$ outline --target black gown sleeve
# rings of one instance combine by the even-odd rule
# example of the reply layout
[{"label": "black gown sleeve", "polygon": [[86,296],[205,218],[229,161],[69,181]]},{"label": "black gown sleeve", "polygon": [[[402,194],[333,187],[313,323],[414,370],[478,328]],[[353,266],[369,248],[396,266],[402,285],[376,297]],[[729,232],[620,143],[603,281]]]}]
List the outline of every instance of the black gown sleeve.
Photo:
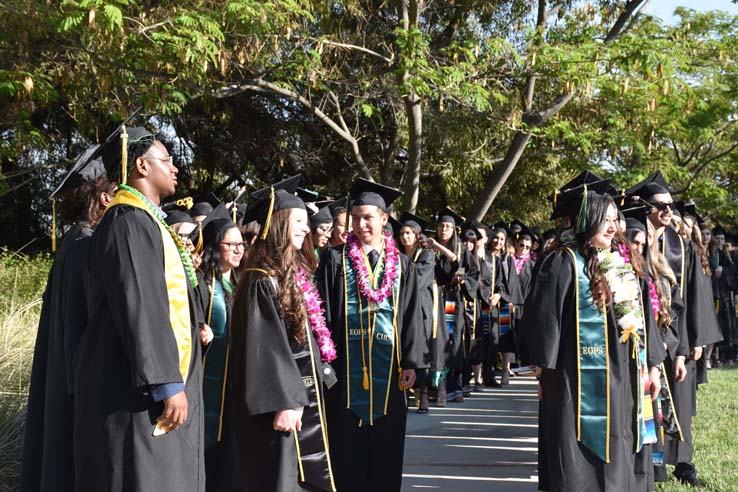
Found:
[{"label": "black gown sleeve", "polygon": [[414,263],[416,276],[416,288],[418,292],[422,291],[426,289],[430,289],[433,283],[434,279],[436,264],[434,252],[425,248],[420,254],[416,262]]},{"label": "black gown sleeve", "polygon": [[239,331],[239,336],[234,336],[233,355],[242,357],[241,367],[244,372],[236,377],[243,377],[242,385],[246,409],[249,415],[259,415],[283,410],[300,408],[309,404],[307,392],[293,355],[288,332],[277,304],[277,294],[270,278],[265,275],[254,275],[244,290],[245,300],[240,300],[246,306],[244,319],[244,310],[239,310],[238,320],[234,314],[234,332]]},{"label": "black gown sleeve", "polygon": [[685,295],[689,302],[687,313],[687,325],[689,332],[690,347],[695,347],[720,342],[723,338],[716,318],[710,278],[703,271],[698,253],[690,242],[686,242],[687,246],[685,251],[687,275],[685,288],[687,291]]},{"label": "black gown sleeve", "polygon": [[503,298],[508,302],[512,304],[522,306],[525,301],[519,279],[515,270],[514,261],[510,255],[507,255],[499,260],[501,268],[504,261],[505,265],[500,271],[507,274],[501,276],[504,282],[504,293]]},{"label": "black gown sleeve", "polygon": [[172,383],[183,383],[179,368],[179,354],[169,318],[169,304],[163,259],[163,245],[159,228],[146,212],[126,206],[118,206],[109,213],[119,214],[107,229],[97,233],[101,250],[96,252],[97,273],[107,281],[102,283],[114,326],[130,364],[131,375],[130,379],[135,389],[148,391],[151,386]]},{"label": "black gown sleeve", "polygon": [[666,353],[664,347],[664,340],[661,333],[652,310],[650,301],[648,280],[644,278],[641,282],[642,303],[644,314],[646,335],[647,333],[647,362],[649,368],[658,366],[666,357]]},{"label": "black gown sleeve", "polygon": [[400,304],[396,309],[400,309],[402,323],[400,335],[401,351],[401,368],[406,369],[423,369],[428,367],[424,355],[427,351],[427,344],[423,334],[422,313],[418,301],[417,276],[413,262],[404,255],[400,253],[400,260],[402,264],[401,291]]},{"label": "black gown sleeve", "polygon": [[534,365],[549,369],[555,369],[557,365],[562,326],[561,323],[565,306],[573,302],[573,292],[574,286],[573,277],[574,271],[571,258],[565,250],[558,250],[547,255],[539,270],[536,280],[525,303],[523,322],[523,340],[529,351],[529,362]]},{"label": "black gown sleeve", "polygon": [[479,268],[470,251],[466,248],[462,248],[462,258],[461,266],[465,269],[464,282],[461,286],[461,291],[466,301],[474,301],[477,297],[477,292],[479,281]]},{"label": "black gown sleeve", "polygon": [[87,300],[88,278],[84,273],[90,250],[90,236],[84,236],[76,239],[68,251],[62,271],[62,322],[64,326],[63,334],[64,340],[64,353],[67,388],[67,395],[72,396],[74,392],[74,356],[78,347],[84,330],[88,321]]}]

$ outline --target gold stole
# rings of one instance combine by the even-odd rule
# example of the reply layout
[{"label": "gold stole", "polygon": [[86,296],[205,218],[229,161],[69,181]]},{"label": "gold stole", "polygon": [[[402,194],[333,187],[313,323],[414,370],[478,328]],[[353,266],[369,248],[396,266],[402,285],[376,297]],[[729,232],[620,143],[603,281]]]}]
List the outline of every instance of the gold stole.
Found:
[{"label": "gold stole", "polygon": [[165,275],[169,305],[169,316],[172,331],[176,340],[179,358],[179,369],[183,382],[187,381],[192,349],[192,338],[188,289],[188,278],[175,242],[169,231],[163,224],[162,220],[155,216],[141,200],[130,192],[120,189],[116,194],[106,211],[117,205],[127,205],[135,207],[144,211],[152,217],[160,230],[163,246]]}]

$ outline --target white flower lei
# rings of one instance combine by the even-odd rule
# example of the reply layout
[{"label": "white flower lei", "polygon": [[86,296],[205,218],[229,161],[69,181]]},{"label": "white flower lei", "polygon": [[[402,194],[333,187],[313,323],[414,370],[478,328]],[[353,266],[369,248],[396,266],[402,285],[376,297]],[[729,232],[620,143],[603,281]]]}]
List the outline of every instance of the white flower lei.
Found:
[{"label": "white flower lei", "polygon": [[613,295],[614,313],[621,331],[620,343],[625,343],[630,336],[634,334],[637,341],[645,331],[645,321],[642,309],[641,295],[636,274],[629,261],[616,251],[602,250],[597,255],[600,264],[600,268],[603,272]]}]

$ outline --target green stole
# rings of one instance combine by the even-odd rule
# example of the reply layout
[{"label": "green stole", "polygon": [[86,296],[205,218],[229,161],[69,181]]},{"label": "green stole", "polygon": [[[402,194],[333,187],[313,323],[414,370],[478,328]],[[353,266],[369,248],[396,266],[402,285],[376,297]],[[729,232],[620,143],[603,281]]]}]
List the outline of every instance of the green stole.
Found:
[{"label": "green stole", "polygon": [[199,340],[193,340],[188,292],[188,272],[183,262],[178,246],[181,242],[176,234],[153,209],[154,206],[147,203],[137,195],[137,191],[129,191],[121,187],[115,194],[114,198],[108,206],[106,212],[119,205],[129,205],[144,211],[152,217],[160,230],[163,248],[163,258],[166,284],[169,306],[170,327],[176,340],[179,358],[179,370],[183,382],[187,381],[192,352],[193,343],[199,343]]},{"label": "green stole", "polygon": [[609,464],[610,405],[609,356],[607,314],[600,311],[595,304],[590,289],[590,281],[586,274],[585,261],[576,248],[566,248],[573,260],[575,271],[574,279],[575,287],[577,346],[578,359],[577,364],[577,440],[602,460]]},{"label": "green stole", "polygon": [[[344,290],[346,321],[345,332],[347,352],[346,368],[347,394],[347,407],[360,419],[359,426],[372,425],[375,420],[387,414],[393,369],[399,372],[399,333],[397,328],[396,309],[400,291],[401,261],[398,256],[397,275],[391,296],[387,296],[376,308],[374,312],[370,312],[369,302],[360,295],[357,279],[357,274],[344,248],[342,257],[344,276]],[[385,258],[384,251],[371,276],[374,282],[373,288],[377,288],[381,283]],[[371,271],[365,254],[368,270]]]}]

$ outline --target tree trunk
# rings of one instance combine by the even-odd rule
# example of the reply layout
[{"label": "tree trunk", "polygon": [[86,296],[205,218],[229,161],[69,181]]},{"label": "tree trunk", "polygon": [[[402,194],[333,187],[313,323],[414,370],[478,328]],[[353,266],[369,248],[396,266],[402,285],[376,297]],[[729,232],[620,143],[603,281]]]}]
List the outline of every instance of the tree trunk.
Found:
[{"label": "tree trunk", "polygon": [[[517,131],[503,161],[494,171],[487,180],[485,187],[477,197],[470,217],[479,220],[485,215],[520,160],[531,135],[522,129]],[[523,121],[528,128],[540,126],[544,124],[561,110],[574,97],[574,91],[568,94],[562,94],[547,107],[543,110],[536,112],[531,112],[532,103],[535,86],[535,76],[530,76],[523,95],[524,109]],[[639,13],[638,7],[644,5],[644,0],[628,0],[623,11],[613,25],[605,39],[604,46],[610,46],[626,28],[627,21],[633,17],[630,26]],[[550,11],[546,10],[546,0],[539,0],[538,6],[537,25],[540,36],[545,28],[548,17],[555,11],[562,7],[564,3],[559,3]]]}]

